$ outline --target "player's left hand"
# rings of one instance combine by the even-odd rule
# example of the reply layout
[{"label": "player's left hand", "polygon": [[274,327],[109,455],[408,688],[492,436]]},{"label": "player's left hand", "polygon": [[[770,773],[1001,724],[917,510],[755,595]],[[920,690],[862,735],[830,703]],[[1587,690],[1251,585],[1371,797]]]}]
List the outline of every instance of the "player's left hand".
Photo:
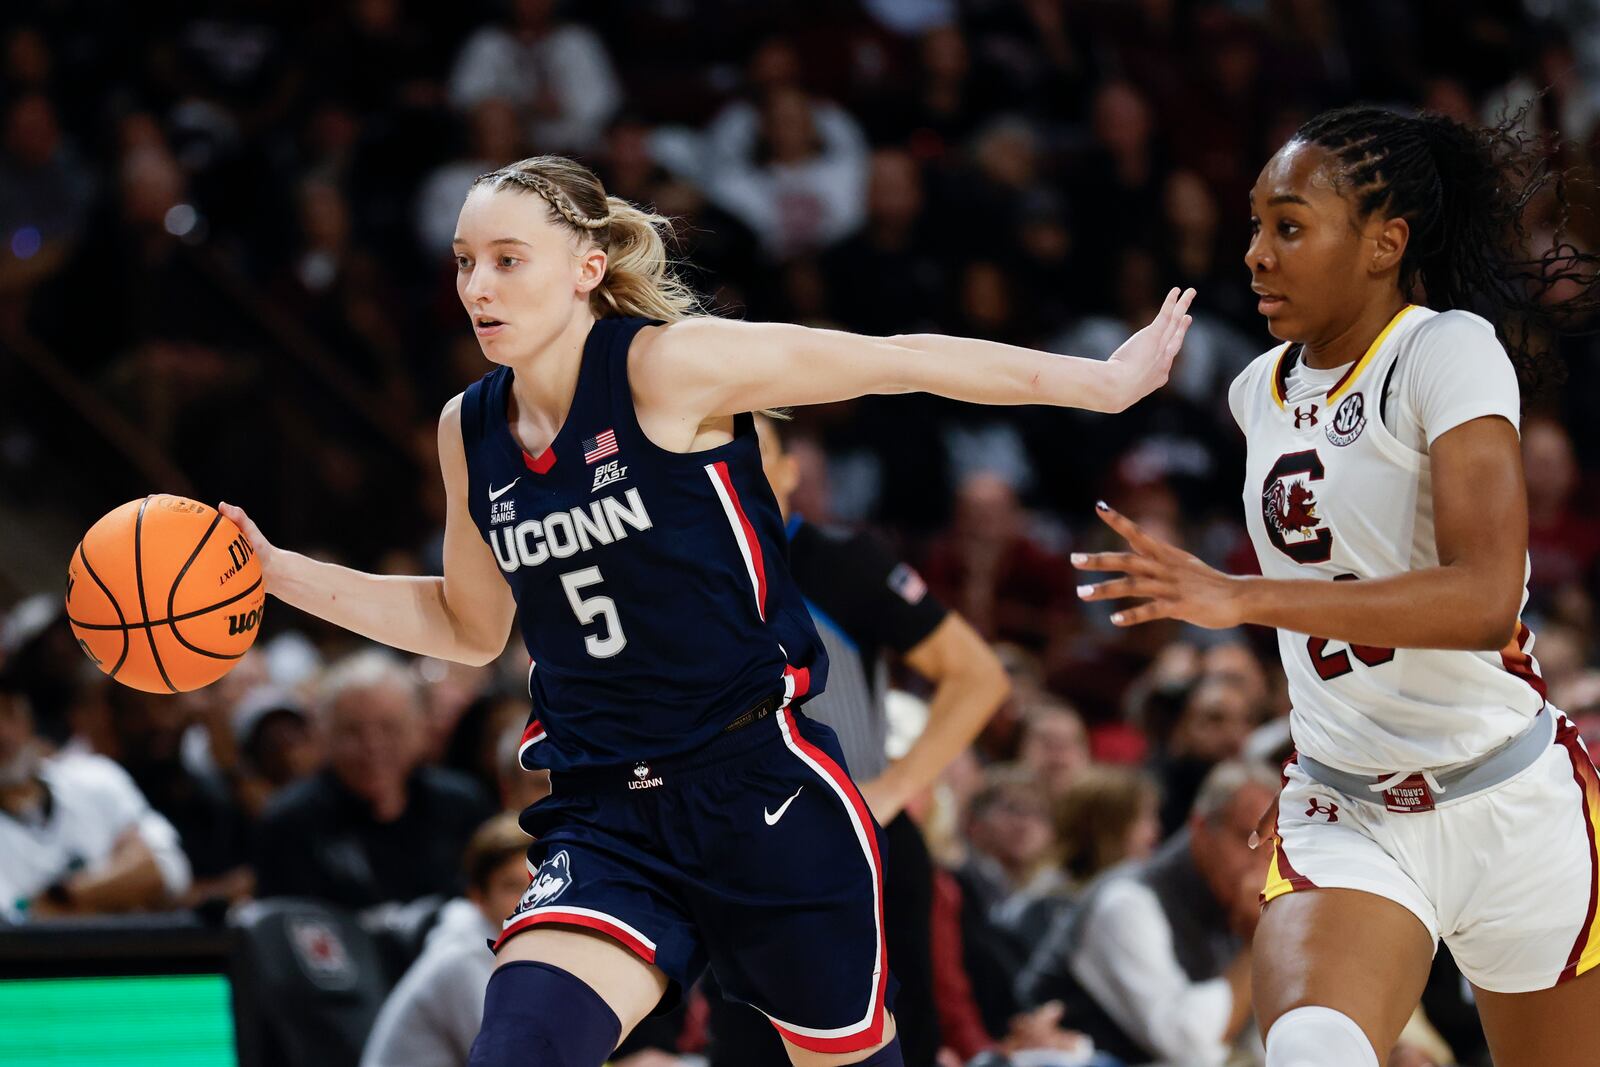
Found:
[{"label": "player's left hand", "polygon": [[1114,410],[1123,410],[1167,382],[1173,361],[1181,348],[1186,333],[1193,320],[1187,311],[1196,294],[1194,289],[1181,290],[1172,288],[1154,319],[1127,339],[1107,360],[1106,371],[1113,376]]},{"label": "player's left hand", "polygon": [[1233,627],[1244,621],[1238,602],[1239,581],[1213,568],[1191,554],[1145,533],[1139,526],[1101,501],[1097,506],[1098,516],[1127,542],[1131,552],[1073,553],[1070,562],[1081,570],[1120,572],[1125,576],[1077,588],[1080,599],[1088,601],[1144,597],[1146,602],[1118,610],[1110,616],[1113,624],[1123,628],[1167,617],[1214,629]]}]

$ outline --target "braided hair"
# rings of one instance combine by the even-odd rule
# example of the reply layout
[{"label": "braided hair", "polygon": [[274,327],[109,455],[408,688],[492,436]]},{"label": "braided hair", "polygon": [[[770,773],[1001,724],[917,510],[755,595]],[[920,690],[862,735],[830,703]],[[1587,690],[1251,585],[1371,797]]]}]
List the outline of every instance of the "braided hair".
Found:
[{"label": "braided hair", "polygon": [[[1553,167],[1545,147],[1520,130],[1520,114],[1489,128],[1472,127],[1438,114],[1404,115],[1374,106],[1357,105],[1323,112],[1300,127],[1292,140],[1324,147],[1339,164],[1332,175],[1336,188],[1351,201],[1361,219],[1377,211],[1407,220],[1411,234],[1400,264],[1399,285],[1406,299],[1442,310],[1459,309],[1476,312],[1494,323],[1518,372],[1525,398],[1548,391],[1563,378],[1563,366],[1550,355],[1548,336],[1589,322],[1600,308],[1600,292],[1595,285],[1600,256],[1580,250],[1561,236],[1567,208],[1563,172]],[[1529,208],[1536,200],[1547,201],[1557,220],[1555,246],[1535,256],[1530,250]],[[1578,283],[1576,294],[1553,300],[1558,283]]]},{"label": "braided hair", "polygon": [[562,156],[541,156],[524,159],[477,178],[471,188],[487,185],[493,190],[520,189],[544,198],[558,221],[608,253],[606,275],[589,297],[595,317],[637,316],[673,322],[701,313],[700,302],[692,290],[670,271],[665,239],[672,234],[670,219],[643,210],[618,197],[608,196],[598,177],[584,165]]}]

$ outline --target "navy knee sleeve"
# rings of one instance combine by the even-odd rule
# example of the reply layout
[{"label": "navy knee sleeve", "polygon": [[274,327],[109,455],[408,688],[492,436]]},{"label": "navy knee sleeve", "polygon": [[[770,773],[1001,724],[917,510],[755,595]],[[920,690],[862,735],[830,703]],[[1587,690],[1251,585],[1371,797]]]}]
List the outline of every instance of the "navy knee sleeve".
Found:
[{"label": "navy knee sleeve", "polygon": [[482,1026],[469,1054],[469,1067],[518,1067],[535,1063],[543,1067],[602,1067],[620,1040],[621,1023],[615,1013],[591,987],[562,969],[537,961],[516,961],[501,966],[492,974],[486,990]]},{"label": "navy knee sleeve", "polygon": [[904,1060],[902,1055],[900,1041],[898,1035],[891,1042],[864,1060],[857,1061],[851,1067],[904,1067]]}]

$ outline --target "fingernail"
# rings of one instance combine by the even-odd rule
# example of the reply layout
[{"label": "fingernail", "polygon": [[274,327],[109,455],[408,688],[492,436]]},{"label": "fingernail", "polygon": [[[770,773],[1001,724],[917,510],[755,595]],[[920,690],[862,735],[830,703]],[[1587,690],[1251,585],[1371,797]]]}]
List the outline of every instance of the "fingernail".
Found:
[{"label": "fingernail", "polygon": [[1087,554],[1083,553],[1072,553],[1070,557],[1071,563],[1075,565],[1083,565],[1087,559]]},{"label": "fingernail", "polygon": [[1111,614],[1110,618],[1113,623],[1120,625],[1124,619],[1123,613],[1119,612]]},{"label": "fingernail", "polygon": [[1098,511],[1109,511],[1109,506],[1105,501],[1101,500],[1096,502],[1095,506]]},{"label": "fingernail", "polygon": [[1255,831],[1251,831],[1248,840],[1248,846],[1251,850],[1255,850],[1258,846],[1260,842],[1259,834]]},{"label": "fingernail", "polygon": [[1077,594],[1082,598],[1087,598],[1091,593],[1094,586],[1087,584],[1077,586]]}]

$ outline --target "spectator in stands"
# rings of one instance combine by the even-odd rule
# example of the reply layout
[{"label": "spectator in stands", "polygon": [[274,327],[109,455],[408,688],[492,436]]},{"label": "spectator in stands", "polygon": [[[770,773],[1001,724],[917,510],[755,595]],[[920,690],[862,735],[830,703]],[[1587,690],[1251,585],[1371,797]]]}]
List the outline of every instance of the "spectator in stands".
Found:
[{"label": "spectator in stands", "polygon": [[1048,648],[1066,638],[1076,617],[1070,572],[1061,556],[1036,542],[1026,530],[1026,518],[1014,489],[999,475],[975,472],[959,486],[954,523],[929,549],[926,572],[930,586],[943,601],[959,611],[988,639],[1012,642],[1050,659]]},{"label": "spectator in stands", "polygon": [[1231,682],[1241,687],[1255,717],[1263,719],[1274,715],[1287,716],[1287,705],[1275,708],[1266,670],[1257,654],[1243,636],[1206,647],[1200,655],[1199,673],[1206,678],[1216,678]]},{"label": "spectator in stands", "polygon": [[271,798],[284,788],[316,773],[325,758],[322,738],[300,700],[290,693],[271,685],[260,685],[244,693],[232,712],[232,723],[240,756],[240,773],[236,791],[251,819],[258,818]]},{"label": "spectator in stands", "polygon": [[1079,889],[1110,868],[1129,860],[1144,860],[1154,852],[1162,837],[1158,815],[1160,796],[1157,782],[1147,773],[1123,767],[1093,765],[1078,773],[1056,803],[1057,836],[1061,846],[1062,866],[1074,889]]},{"label": "spectator in stands", "polygon": [[514,104],[504,98],[486,97],[473,104],[468,117],[469,142],[465,154],[435,167],[425,178],[416,198],[415,216],[418,244],[423,255],[435,259],[440,269],[450,262],[451,243],[461,205],[475,178],[529,154]]},{"label": "spectator in stands", "polygon": [[256,860],[260,896],[304,895],[353,909],[437,893],[453,893],[458,887],[457,860],[472,832],[495,810],[476,784],[454,772],[418,765],[422,746],[423,708],[418,686],[404,661],[385,651],[365,649],[330,667],[320,686],[316,712],[328,746],[328,768],[287,788],[267,806],[259,830]]},{"label": "spectator in stands", "polygon": [[1061,890],[1065,880],[1052,862],[1057,844],[1049,796],[1031,770],[1014,765],[999,765],[989,769],[984,786],[973,799],[968,812],[966,834],[971,852],[959,875],[964,893],[994,921],[1002,924],[1019,915],[1029,900]]},{"label": "spectator in stands", "polygon": [[59,269],[69,249],[83,231],[94,192],[94,179],[61,134],[53,103],[43,94],[31,93],[16,98],[6,110],[0,159],[0,240],[7,255],[0,255],[0,294]]},{"label": "spectator in stands", "polygon": [[1017,1007],[1011,984],[1028,956],[1028,933],[1048,914],[1066,888],[1066,881],[1054,860],[1056,844],[1048,794],[1027,768],[1003,764],[988,768],[983,787],[972,797],[965,820],[966,860],[955,872],[959,887],[960,927],[963,958],[986,1029],[992,1036],[1004,1034]]},{"label": "spectator in stands", "polygon": [[1550,600],[1559,589],[1576,585],[1600,592],[1600,518],[1577,509],[1581,478],[1570,434],[1564,426],[1550,418],[1531,417],[1522,428],[1522,443],[1529,507],[1530,594],[1541,601]]},{"label": "spectator in stands", "polygon": [[420,955],[388,996],[374,1024],[361,1061],[362,1067],[464,1067],[481,1021],[484,991],[494,966],[494,955],[486,949],[529,886],[525,854],[531,839],[519,828],[515,815],[507,811],[485,822],[471,837],[464,856],[465,896],[445,903]]},{"label": "spectator in stands", "polygon": [[449,101],[462,112],[489,97],[508,99],[523,115],[529,143],[540,153],[584,151],[598,144],[607,122],[622,104],[622,89],[603,41],[590,27],[556,18],[554,0],[508,0],[506,22],[482,27],[469,36],[458,54],[449,82]]},{"label": "spectator in stands", "polygon": [[749,76],[753,97],[728,104],[702,132],[679,128],[658,130],[652,148],[663,165],[700,186],[712,203],[731,214],[756,233],[769,257],[781,261],[832,245],[857,228],[865,216],[869,155],[865,137],[856,119],[838,105],[811,96],[797,78],[801,61],[788,44],[780,40],[766,43],[751,60]]},{"label": "spectator in stands", "polygon": [[847,329],[884,336],[900,333],[931,332],[943,314],[951,282],[939,245],[939,229],[928,224],[923,176],[914,157],[902,148],[879,148],[871,155],[865,217],[863,227],[824,254],[822,261],[829,288],[829,303]]},{"label": "spectator in stands", "polygon": [[12,664],[0,672],[0,923],[76,915],[115,913],[168,907],[190,888],[191,870],[172,824],[151,808],[125,771],[112,760],[97,755],[71,754],[49,757],[47,743],[35,733],[32,710]]},{"label": "spectator in stands", "polygon": [[149,693],[123,685],[111,685],[106,693],[114,750],[108,753],[116,758],[148,801],[176,829],[195,878],[187,902],[194,903],[214,897],[236,900],[248,895],[254,883],[249,870],[249,822],[226,782],[212,773],[193,770],[181,756],[182,738],[192,722],[191,705],[182,695]]},{"label": "spectator in stands", "polygon": [[1251,1015],[1249,942],[1254,930],[1267,856],[1248,847],[1247,838],[1278,789],[1278,778],[1268,767],[1229,761],[1216,767],[1205,781],[1186,826],[1149,859],[1113,872],[1092,889],[1079,908],[1063,917],[1035,953],[1018,985],[1024,1005],[1059,1000],[1067,1006],[1062,1024],[1087,1032],[1099,1049],[1130,1063],[1220,1067]]},{"label": "spectator in stands", "polygon": [[1043,786],[1052,804],[1058,804],[1069,790],[1076,777],[1089,767],[1091,759],[1087,733],[1083,720],[1075,708],[1056,698],[1045,696],[1020,707],[1021,735],[1018,750],[1018,760]]},{"label": "spectator in stands", "polygon": [[1217,763],[1240,756],[1245,741],[1256,724],[1247,689],[1222,676],[1202,677],[1184,693],[1178,716],[1153,767],[1162,789],[1161,819],[1164,835],[1172,833],[1185,822],[1203,781]]}]

